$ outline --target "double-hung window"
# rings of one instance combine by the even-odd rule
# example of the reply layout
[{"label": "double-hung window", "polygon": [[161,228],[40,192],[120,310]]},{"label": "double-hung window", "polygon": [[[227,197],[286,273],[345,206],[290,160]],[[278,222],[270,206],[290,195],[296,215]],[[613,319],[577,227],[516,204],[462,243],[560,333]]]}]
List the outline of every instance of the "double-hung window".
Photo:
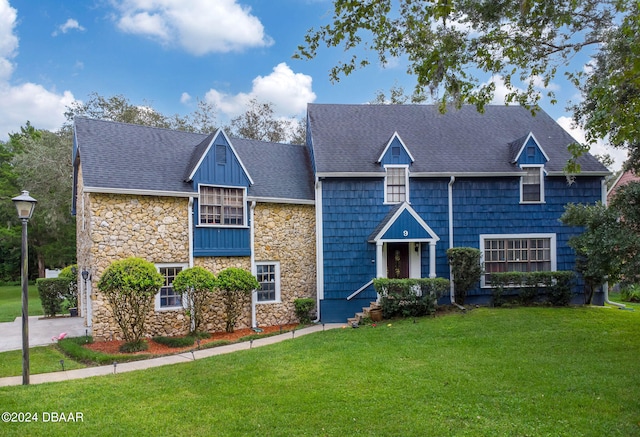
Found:
[{"label": "double-hung window", "polygon": [[554,271],[556,267],[556,241],[555,234],[533,234],[529,235],[481,235],[481,249],[483,253],[483,259],[485,273],[482,286],[491,286],[491,273],[504,272],[519,272]]},{"label": "double-hung window", "polygon": [[400,203],[408,200],[408,169],[404,166],[400,167],[386,166],[385,189],[385,195],[384,202],[391,204]]},{"label": "double-hung window", "polygon": [[182,300],[181,295],[174,290],[172,284],[176,276],[181,270],[187,266],[183,265],[166,265],[157,265],[158,272],[163,276],[164,282],[156,296],[155,308],[158,310],[173,309],[182,308]]},{"label": "double-hung window", "polygon": [[521,203],[544,203],[544,188],[543,167],[539,166],[523,166],[522,169],[527,173],[521,177]]},{"label": "double-hung window", "polygon": [[257,291],[257,302],[262,303],[272,303],[280,301],[280,266],[279,262],[256,262],[256,277],[261,286]]},{"label": "double-hung window", "polygon": [[245,192],[244,188],[219,187],[200,185],[199,190],[199,225],[245,226]]}]

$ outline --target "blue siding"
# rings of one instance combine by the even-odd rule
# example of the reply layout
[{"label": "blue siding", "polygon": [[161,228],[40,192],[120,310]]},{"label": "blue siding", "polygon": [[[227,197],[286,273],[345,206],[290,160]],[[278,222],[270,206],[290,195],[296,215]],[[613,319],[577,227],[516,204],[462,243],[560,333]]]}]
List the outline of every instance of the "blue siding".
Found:
[{"label": "blue siding", "polygon": [[429,234],[416,220],[409,211],[405,210],[401,214],[382,237],[382,239],[391,239],[406,240],[410,241],[416,239],[428,239],[432,237]]},{"label": "blue siding", "polygon": [[412,161],[407,151],[397,136],[393,138],[391,143],[387,149],[381,160],[381,165],[398,164],[404,164],[409,165]]},{"label": "blue siding", "polygon": [[[250,180],[223,134],[219,134],[214,139],[212,144],[193,177],[193,189],[197,192],[199,184],[249,188]],[[250,231],[248,226],[241,228],[198,226],[198,201],[197,198],[194,202],[194,256],[250,256]],[[225,148],[224,156],[216,151],[217,145]],[[248,204],[245,204],[245,217],[248,221]],[[223,162],[219,162],[219,158],[225,158]]]},{"label": "blue siding", "polygon": [[527,142],[518,159],[517,164],[520,165],[545,164],[547,161],[539,146],[534,139],[530,137]]},{"label": "blue siding", "polygon": [[[559,221],[566,203],[593,203],[601,199],[600,177],[579,177],[570,186],[564,177],[545,177],[545,204],[520,204],[520,177],[506,178],[458,178],[453,185],[454,245],[479,248],[480,234],[509,234],[556,233],[556,250],[557,270],[573,270],[575,260],[573,251],[567,244],[570,237],[579,233],[578,229],[565,226]],[[324,316],[334,318],[340,315],[342,319],[353,314],[351,306],[361,306],[361,304],[346,304],[346,297],[376,276],[375,245],[367,242],[367,238],[393,206],[383,204],[383,178],[355,179],[341,178],[327,179],[323,183],[323,206],[324,294],[326,302],[322,303],[321,313],[323,320],[330,321]],[[448,178],[410,178],[411,206],[440,238],[436,248],[436,276],[448,278],[449,269],[445,252],[449,246],[448,236]],[[401,227],[410,224],[401,216],[384,238],[395,238]],[[470,292],[470,300],[482,296],[486,304],[491,290],[479,288]],[[425,277],[429,271],[428,250],[423,245],[422,256],[422,272]],[[357,297],[365,301],[376,298],[375,292],[371,287]]]}]

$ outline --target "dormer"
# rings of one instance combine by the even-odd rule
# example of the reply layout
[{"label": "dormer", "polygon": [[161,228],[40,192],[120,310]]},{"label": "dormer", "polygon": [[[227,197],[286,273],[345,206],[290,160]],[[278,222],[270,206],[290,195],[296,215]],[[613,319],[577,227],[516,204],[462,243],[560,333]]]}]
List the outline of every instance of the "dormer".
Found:
[{"label": "dormer", "polygon": [[408,166],[414,162],[414,158],[396,131],[388,142],[377,161],[379,163],[384,167],[388,165],[404,165]]},{"label": "dormer", "polygon": [[544,180],[545,172],[544,168],[549,159],[544,150],[531,132],[527,136],[515,141],[510,144],[512,155],[512,162],[522,169],[524,173],[520,180],[520,203],[545,203],[545,197]]}]

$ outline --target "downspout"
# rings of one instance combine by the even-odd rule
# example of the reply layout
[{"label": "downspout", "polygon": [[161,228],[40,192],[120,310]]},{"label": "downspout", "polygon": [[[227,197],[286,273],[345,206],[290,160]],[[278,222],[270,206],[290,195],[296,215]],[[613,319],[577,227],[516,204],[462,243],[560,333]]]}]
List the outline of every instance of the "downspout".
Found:
[{"label": "downspout", "polygon": [[[257,272],[255,261],[255,226],[254,221],[255,213],[256,201],[252,201],[250,207],[250,257],[251,271],[252,275],[256,276]],[[251,324],[253,329],[257,328],[256,319],[256,304],[257,290],[254,290],[251,294]]]},{"label": "downspout", "polygon": [[[602,286],[604,297],[604,303],[617,307],[621,309],[626,309],[626,305],[621,303],[613,302],[609,300],[608,289],[608,282],[605,282]],[[603,178],[601,181],[601,199],[603,205],[607,208],[607,195],[606,180]]]},{"label": "downspout", "polygon": [[194,230],[193,225],[193,197],[189,197],[188,206],[188,249],[189,253],[188,258],[188,265],[190,269],[194,266],[193,247],[193,234]]},{"label": "downspout", "polygon": [[321,321],[320,303],[324,296],[324,276],[323,253],[323,234],[322,211],[322,182],[316,177],[315,190],[315,204],[316,238],[316,296],[316,319],[312,322],[317,323]]},{"label": "downspout", "polygon": [[[455,181],[455,176],[451,176],[448,185],[448,210],[449,232],[449,247],[450,249],[454,247],[454,243],[453,210],[453,185]],[[449,264],[450,292],[450,300],[451,304],[457,307],[462,310],[466,310],[463,306],[459,305],[455,302],[455,293],[452,269],[451,265]]]}]

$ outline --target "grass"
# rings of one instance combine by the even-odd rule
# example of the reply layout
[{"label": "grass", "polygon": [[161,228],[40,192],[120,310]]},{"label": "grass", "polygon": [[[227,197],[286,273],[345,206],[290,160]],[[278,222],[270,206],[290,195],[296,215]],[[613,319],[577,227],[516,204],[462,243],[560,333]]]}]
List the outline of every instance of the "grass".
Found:
[{"label": "grass", "polygon": [[347,436],[356,435],[385,436],[629,436],[640,435],[640,311],[586,308],[554,308],[476,309],[468,313],[380,324],[376,327],[338,329],[292,339],[277,344],[186,363],[123,374],[60,383],[0,388],[0,401],[4,411],[82,413],[82,423],[0,423],[1,435],[181,435]]},{"label": "grass", "polygon": [[[59,360],[64,360],[64,366],[65,370],[70,370],[85,367],[85,366],[67,357],[54,345],[48,346],[40,346],[29,349],[29,370],[30,374],[48,373],[62,371],[62,366]],[[4,352],[0,354],[0,377],[17,376],[22,375],[22,350],[16,350],[14,351]]]},{"label": "grass", "polygon": [[[13,322],[17,317],[21,317],[22,313],[22,303],[21,286],[0,286],[0,322]],[[28,300],[29,298],[28,312],[30,316],[35,316],[44,315],[36,285],[29,285],[28,290]]]}]

